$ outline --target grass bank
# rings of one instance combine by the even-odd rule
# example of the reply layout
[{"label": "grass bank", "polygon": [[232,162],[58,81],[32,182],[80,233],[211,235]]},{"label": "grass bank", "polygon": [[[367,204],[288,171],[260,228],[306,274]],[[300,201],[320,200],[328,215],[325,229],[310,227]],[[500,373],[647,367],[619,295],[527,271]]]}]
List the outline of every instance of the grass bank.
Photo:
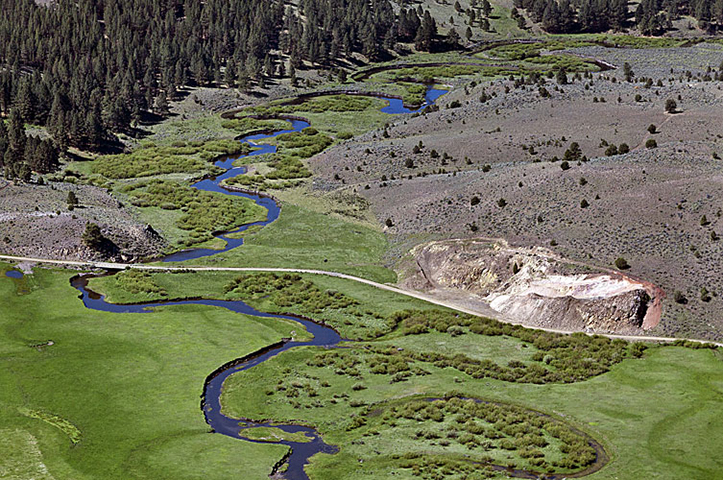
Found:
[{"label": "grass bank", "polygon": [[385,265],[382,259],[388,247],[388,241],[382,232],[361,224],[352,223],[330,214],[317,212],[284,202],[281,215],[278,220],[260,230],[247,236],[243,247],[194,261],[196,265],[223,265],[304,268],[332,270],[359,276],[384,283],[396,283],[396,274]]},{"label": "grass bank", "polygon": [[254,459],[242,464],[245,478],[265,479],[274,463],[287,452],[283,446],[254,444],[209,433],[198,403],[205,377],[221,364],[249,353],[289,335],[291,330],[302,331],[301,325],[250,318],[217,308],[197,306],[168,307],[144,314],[113,314],[86,310],[77,298],[78,292],[69,285],[69,273],[37,269],[35,274],[19,282],[0,275],[0,292],[3,302],[0,320],[0,402],[0,477],[6,478],[147,479],[212,478],[225,479],[238,475],[241,459]]}]

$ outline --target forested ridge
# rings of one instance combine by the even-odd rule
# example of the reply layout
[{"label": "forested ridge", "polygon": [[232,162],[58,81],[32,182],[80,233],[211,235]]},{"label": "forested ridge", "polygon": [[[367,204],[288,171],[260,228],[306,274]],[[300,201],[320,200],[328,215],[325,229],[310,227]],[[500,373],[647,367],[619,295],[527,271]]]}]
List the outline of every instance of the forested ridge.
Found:
[{"label": "forested ridge", "polygon": [[602,32],[610,30],[620,31],[629,27],[636,27],[643,35],[660,35],[672,27],[672,22],[688,14],[696,19],[699,27],[712,33],[723,27],[723,0],[642,0],[633,11],[628,9],[627,0],[514,0],[515,7],[526,10],[535,22],[539,22],[544,30],[551,33],[594,32]]},{"label": "forested ridge", "polygon": [[[396,14],[388,0],[302,0],[297,8],[281,0],[210,0],[203,2],[184,0],[100,0],[56,1],[48,6],[38,5],[32,0],[0,0],[0,114],[5,117],[16,114],[15,122],[46,126],[58,150],[63,151],[70,146],[91,150],[98,149],[118,132],[131,132],[147,111],[161,115],[168,114],[168,102],[186,85],[222,85],[247,89],[256,84],[263,86],[269,78],[291,76],[307,61],[316,64],[327,64],[357,51],[374,60],[398,41],[415,41],[419,49],[430,50],[436,35],[436,26],[429,15],[415,9],[403,9]],[[7,176],[16,177],[23,163],[35,170],[37,165],[16,142],[0,140],[0,166],[4,166]]]}]

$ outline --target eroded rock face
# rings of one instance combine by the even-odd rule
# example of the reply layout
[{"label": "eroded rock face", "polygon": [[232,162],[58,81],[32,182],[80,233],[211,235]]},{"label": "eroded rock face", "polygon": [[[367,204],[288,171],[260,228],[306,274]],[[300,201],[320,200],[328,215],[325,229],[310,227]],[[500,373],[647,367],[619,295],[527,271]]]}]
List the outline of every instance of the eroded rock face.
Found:
[{"label": "eroded rock face", "polygon": [[654,286],[614,271],[593,271],[588,267],[566,262],[544,248],[522,249],[512,248],[498,241],[464,240],[452,240],[421,245],[412,251],[418,271],[404,282],[407,287],[449,294],[455,292],[471,302],[483,303],[508,319],[531,326],[567,330],[579,330],[591,332],[638,334],[657,325],[660,317],[660,291]]}]

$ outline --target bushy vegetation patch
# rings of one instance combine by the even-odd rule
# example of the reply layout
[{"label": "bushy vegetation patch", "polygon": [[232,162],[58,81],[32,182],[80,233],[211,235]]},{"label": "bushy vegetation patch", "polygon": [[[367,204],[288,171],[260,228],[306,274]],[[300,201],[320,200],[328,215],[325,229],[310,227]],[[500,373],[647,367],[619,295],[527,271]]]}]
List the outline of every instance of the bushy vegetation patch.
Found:
[{"label": "bushy vegetation patch", "polygon": [[683,38],[657,37],[644,36],[622,35],[593,35],[592,37],[596,42],[601,43],[606,46],[615,47],[623,47],[639,49],[650,48],[670,48],[681,47],[689,41]]},{"label": "bushy vegetation patch", "polygon": [[278,190],[296,187],[301,184],[301,180],[277,181],[268,181],[265,175],[255,173],[257,174],[245,175],[241,175],[225,180],[223,184],[230,186],[234,186],[255,191]]},{"label": "bushy vegetation patch", "polygon": [[300,102],[284,102],[277,104],[249,108],[246,112],[251,113],[269,115],[275,115],[287,113],[307,112],[312,113],[339,112],[339,113],[352,112],[360,112],[374,107],[375,104],[374,99],[362,96],[344,95],[331,95],[327,96],[311,97]]},{"label": "bushy vegetation patch", "polygon": [[249,199],[202,191],[179,185],[171,181],[154,180],[149,182],[127,186],[122,191],[130,196],[132,204],[140,208],[154,207],[170,211],[178,210],[182,213],[176,221],[178,228],[190,232],[189,237],[184,242],[188,246],[210,240],[214,232],[227,231],[244,224],[263,219],[264,209],[256,205]]},{"label": "bushy vegetation patch", "polygon": [[244,135],[258,131],[274,131],[288,128],[288,122],[281,120],[263,120],[250,117],[239,117],[222,121],[221,127],[236,131],[239,135]]},{"label": "bushy vegetation patch", "polygon": [[256,275],[238,277],[225,287],[225,294],[231,293],[240,297],[250,299],[266,298],[281,307],[288,307],[295,306],[300,307],[301,311],[311,314],[320,313],[327,309],[342,310],[358,304],[355,300],[339,292],[329,290],[323,291],[312,282],[304,279],[298,274],[287,274],[261,273]]},{"label": "bushy vegetation patch", "polygon": [[395,81],[402,81],[406,79],[415,79],[421,81],[431,81],[436,78],[453,78],[459,76],[474,75],[481,74],[485,76],[495,76],[505,69],[497,67],[489,67],[478,65],[464,65],[460,64],[456,65],[452,64],[447,66],[429,67],[421,67],[401,68],[393,72],[392,79]]},{"label": "bushy vegetation patch", "polygon": [[308,158],[321,152],[333,143],[333,139],[319,132],[311,126],[299,132],[285,133],[275,138],[285,154],[302,158]]},{"label": "bushy vegetation patch", "polygon": [[542,65],[553,70],[564,70],[570,73],[578,72],[595,71],[600,69],[595,64],[575,56],[569,55],[543,55],[526,59],[527,62],[537,65]]},{"label": "bushy vegetation patch", "polygon": [[215,140],[207,142],[179,142],[171,146],[162,147],[150,145],[139,148],[131,153],[114,155],[102,156],[93,162],[92,172],[112,179],[133,178],[175,173],[196,173],[207,171],[216,174],[221,173],[222,170],[208,163],[221,156],[236,154],[248,154],[252,148],[247,144],[232,140]]},{"label": "bushy vegetation patch", "polygon": [[308,280],[297,274],[260,273],[238,277],[224,287],[226,298],[238,298],[266,311],[292,313],[312,317],[317,320],[325,321],[349,338],[375,338],[389,331],[388,318],[377,309],[362,303],[350,296],[333,289],[321,289],[312,281]]},{"label": "bushy vegetation patch", "polygon": [[420,105],[423,103],[425,95],[427,90],[427,86],[423,84],[417,83],[401,82],[397,82],[398,85],[404,88],[404,92],[402,96],[405,105]]},{"label": "bushy vegetation patch", "polygon": [[503,45],[492,49],[485,53],[501,59],[518,62],[523,61],[528,64],[539,65],[547,69],[557,70],[563,69],[569,72],[581,72],[598,70],[598,67],[593,63],[572,55],[556,54],[551,54],[543,55],[542,51],[555,51],[570,48],[594,45],[594,43],[582,41],[568,42],[558,42],[552,42]]},{"label": "bushy vegetation patch", "polygon": [[[355,430],[376,448],[385,451],[393,451],[400,468],[412,469],[424,478],[436,478],[429,469],[430,465],[421,462],[426,454],[448,455],[448,459],[459,460],[466,456],[466,463],[501,464],[507,467],[547,472],[571,471],[586,467],[596,460],[596,450],[588,444],[588,438],[567,425],[548,416],[516,406],[469,399],[453,392],[447,399],[416,399],[392,403],[381,408],[365,409],[353,417],[347,428]],[[446,467],[458,473],[464,473],[467,467],[453,464]],[[403,452],[388,443],[397,442],[397,438],[403,438]],[[377,434],[383,428],[385,435]]]},{"label": "bushy vegetation patch", "polygon": [[167,297],[167,293],[164,288],[159,285],[155,282],[155,276],[150,272],[134,269],[131,269],[118,272],[115,277],[117,287],[128,293],[136,295],[141,293],[147,295],[152,298]]},{"label": "bushy vegetation patch", "polygon": [[273,154],[264,156],[264,161],[272,170],[264,174],[256,173],[252,175],[242,175],[226,180],[226,184],[252,187],[258,189],[286,188],[298,185],[299,181],[312,176],[311,172],[305,165],[302,160],[321,152],[333,143],[333,138],[318,132],[316,129],[308,127],[300,132],[293,132],[280,135],[276,138],[279,148],[278,152]]},{"label": "bushy vegetation patch", "polygon": [[441,311],[428,311],[422,312],[406,311],[395,314],[392,321],[398,325],[403,335],[420,335],[433,330],[457,335],[467,333],[488,336],[504,335],[517,338],[539,350],[532,357],[534,362],[526,364],[519,361],[511,361],[506,365],[498,365],[490,360],[473,359],[461,353],[452,357],[433,352],[405,352],[416,360],[432,363],[440,367],[452,367],[464,372],[475,378],[494,378],[506,381],[526,383],[570,383],[584,380],[608,371],[610,367],[628,357],[640,357],[647,346],[638,343],[634,344],[599,336],[590,336],[580,333],[569,335],[530,329],[518,325],[506,324],[492,319]]}]

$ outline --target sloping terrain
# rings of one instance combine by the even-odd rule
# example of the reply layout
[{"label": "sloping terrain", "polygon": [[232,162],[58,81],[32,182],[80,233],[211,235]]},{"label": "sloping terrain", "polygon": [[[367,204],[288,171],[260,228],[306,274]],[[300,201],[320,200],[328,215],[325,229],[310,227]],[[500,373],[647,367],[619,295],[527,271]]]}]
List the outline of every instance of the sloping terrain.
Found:
[{"label": "sloping terrain", "polygon": [[544,248],[513,248],[501,241],[465,240],[450,240],[420,245],[412,250],[413,262],[412,273],[405,281],[406,286],[445,296],[466,297],[469,303],[487,305],[495,312],[510,320],[530,326],[601,333],[641,334],[657,326],[660,319],[660,303],[664,297],[663,292],[653,285],[616,272],[595,270],[585,266],[566,262]]},{"label": "sloping terrain", "polygon": [[[0,239],[4,253],[15,255],[63,259],[88,259],[111,258],[129,260],[159,255],[166,246],[165,241],[149,226],[140,222],[114,198],[102,188],[66,183],[55,183],[51,185],[9,184],[0,190]],[[82,235],[88,222],[100,225],[102,233],[112,242],[112,251],[102,254],[87,247],[82,241]],[[80,204],[70,211],[68,207],[68,192],[74,192]]]},{"label": "sloping terrain", "polygon": [[[651,332],[655,334],[723,339],[723,320],[720,295],[723,290],[723,242],[717,240],[723,233],[722,125],[719,118],[723,99],[720,81],[705,80],[708,70],[717,75],[723,56],[721,45],[701,44],[694,47],[644,50],[591,47],[574,51],[618,64],[619,70],[596,73],[560,86],[552,78],[543,85],[551,97],[541,98],[538,85],[520,85],[507,78],[476,84],[458,78],[458,86],[440,101],[440,110],[390,124],[386,131],[361,136],[316,156],[311,162],[319,188],[352,190],[365,197],[397,245],[396,254],[423,242],[445,238],[503,237],[516,246],[546,246],[563,257],[609,268],[621,256],[631,265],[629,273],[658,285],[666,292],[662,320]],[[563,165],[562,160],[574,141],[580,152]],[[630,63],[636,77],[626,82],[621,64]],[[666,99],[676,99],[677,113],[665,113]],[[618,155],[608,149],[624,146],[631,151]]]}]

